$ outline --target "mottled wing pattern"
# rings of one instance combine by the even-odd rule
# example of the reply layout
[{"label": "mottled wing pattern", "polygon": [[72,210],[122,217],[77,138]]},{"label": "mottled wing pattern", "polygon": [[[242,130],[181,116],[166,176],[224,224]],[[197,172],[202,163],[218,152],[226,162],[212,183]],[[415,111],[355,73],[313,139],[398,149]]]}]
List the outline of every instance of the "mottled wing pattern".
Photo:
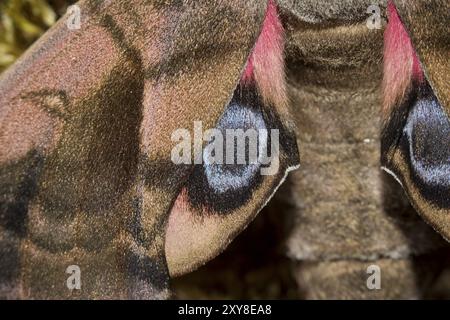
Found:
[{"label": "mottled wing pattern", "polygon": [[[258,35],[267,3],[259,1],[101,1],[87,0],[78,2],[81,12],[81,29],[68,30],[65,16],[0,78],[0,293],[1,297],[36,298],[163,298],[168,296],[168,272],[164,250],[165,230],[169,211],[178,193],[192,170],[192,166],[175,166],[170,160],[171,132],[178,128],[192,128],[193,121],[201,120],[204,126],[213,127],[229,101],[238,82],[245,63]],[[67,290],[65,269],[72,264],[81,268],[82,290]]]},{"label": "mottled wing pattern", "polygon": [[450,4],[446,1],[395,1],[388,7],[390,20],[385,36],[384,108],[383,110],[382,165],[399,180],[415,208],[429,224],[446,238],[450,239],[450,94],[449,86],[450,80],[450,45],[448,23],[450,16]]},{"label": "mottled wing pattern", "polygon": [[[225,137],[221,145],[213,148],[212,141],[216,142],[217,137],[210,139],[205,151],[212,147],[214,154],[223,153],[227,161],[223,163],[204,163],[195,166],[187,182],[183,187],[171,212],[166,237],[166,251],[170,274],[179,275],[190,271],[214,257],[225,248],[228,244],[255,216],[266,204],[286,177],[288,172],[298,167],[299,158],[295,136],[295,128],[293,124],[284,71],[284,32],[275,2],[269,1],[260,35],[247,61],[244,72],[231,100],[215,128]],[[242,144],[228,133],[234,129],[246,131],[240,135]],[[251,132],[258,133],[254,135],[253,149],[255,153],[255,161],[250,160]],[[231,164],[228,160],[228,148],[230,144],[236,147],[236,154],[231,154]],[[247,157],[245,164],[239,164],[239,156]],[[238,149],[244,142],[247,147]]]}]

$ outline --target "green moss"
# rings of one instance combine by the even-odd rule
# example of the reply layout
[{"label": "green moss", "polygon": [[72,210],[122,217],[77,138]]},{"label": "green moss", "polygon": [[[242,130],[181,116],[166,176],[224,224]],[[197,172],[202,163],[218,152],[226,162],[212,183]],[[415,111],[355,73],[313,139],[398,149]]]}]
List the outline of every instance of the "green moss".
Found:
[{"label": "green moss", "polygon": [[52,26],[68,5],[75,1],[57,0],[52,1],[44,0],[2,0],[0,3],[0,72],[11,64],[37,39],[51,26]]}]

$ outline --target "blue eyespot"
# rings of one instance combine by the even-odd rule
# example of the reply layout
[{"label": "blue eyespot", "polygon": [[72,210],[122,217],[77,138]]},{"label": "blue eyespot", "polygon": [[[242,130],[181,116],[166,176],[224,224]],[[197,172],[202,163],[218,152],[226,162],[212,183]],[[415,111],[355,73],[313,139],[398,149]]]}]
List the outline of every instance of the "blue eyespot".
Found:
[{"label": "blue eyespot", "polygon": [[[267,130],[265,122],[261,113],[254,109],[235,103],[231,103],[219,121],[217,127],[221,134],[219,137],[214,137],[210,143],[205,147],[203,156],[204,164],[204,172],[209,185],[216,193],[224,193],[231,190],[239,190],[247,187],[254,176],[258,174],[261,164],[254,156],[251,160],[250,152],[257,157],[261,147],[266,151],[268,140],[268,134],[260,134],[263,130]],[[213,156],[217,156],[215,164],[210,160],[211,148],[212,144],[222,148],[221,155],[217,155],[217,147]],[[244,157],[244,165],[239,160],[239,156]],[[239,145],[238,141],[245,141]],[[223,139],[219,143],[218,139]],[[227,147],[231,152],[227,151]]]},{"label": "blue eyespot", "polygon": [[450,187],[450,122],[433,93],[428,92],[426,95],[419,96],[410,111],[404,131],[409,143],[409,152],[411,161],[416,175],[420,177],[422,181],[430,184]]}]

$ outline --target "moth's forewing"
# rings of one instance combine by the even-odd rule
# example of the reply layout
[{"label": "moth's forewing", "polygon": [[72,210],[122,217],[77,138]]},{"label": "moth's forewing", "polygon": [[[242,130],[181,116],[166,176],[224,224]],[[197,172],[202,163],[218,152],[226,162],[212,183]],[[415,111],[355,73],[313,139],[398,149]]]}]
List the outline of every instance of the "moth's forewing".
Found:
[{"label": "moth's forewing", "polygon": [[[157,298],[167,296],[168,274],[164,251],[165,229],[170,208],[193,167],[174,164],[171,160],[171,134],[181,127],[192,131],[193,121],[202,121],[205,127],[213,127],[231,98],[249,54],[256,40],[266,7],[266,2],[220,1],[80,1],[81,28],[68,28],[68,14],[64,17],[0,78],[0,165],[1,204],[0,223],[0,292],[2,296],[26,298]],[[68,289],[66,269],[72,265],[80,266],[81,274],[81,290]]]},{"label": "moth's forewing", "polygon": [[[203,156],[213,149],[214,157],[223,152],[218,160],[197,164],[184,185],[171,212],[166,235],[166,256],[171,275],[179,275],[192,270],[220,253],[229,243],[255,216],[263,208],[290,171],[298,166],[299,158],[284,76],[284,38],[283,27],[274,1],[269,1],[261,31],[232,97],[224,112],[215,126],[217,136],[208,138]],[[231,146],[231,158],[228,157],[228,146]],[[239,162],[239,156],[245,157],[243,162]],[[250,160],[252,151],[255,158]],[[237,136],[227,136],[231,132]],[[245,130],[240,133],[236,130]]]},{"label": "moth's forewing", "polygon": [[422,0],[416,0],[412,1],[404,0],[393,0],[396,6],[400,17],[406,28],[411,38],[414,47],[418,55],[427,79],[443,110],[449,117],[450,113],[450,92],[449,88],[450,78],[450,72],[450,42],[448,22],[450,17],[450,2],[443,0],[430,1]]},{"label": "moth's forewing", "polygon": [[[395,73],[385,66],[385,79],[390,76],[393,81],[385,81],[393,84],[401,82],[400,78],[405,78],[405,84],[400,91],[391,93],[392,87],[385,83],[385,96],[392,96],[385,104],[383,115],[382,165],[400,181],[415,208],[427,222],[447,239],[450,239],[450,95],[449,87],[450,79],[450,40],[448,32],[448,23],[450,16],[450,5],[448,1],[434,1],[417,0],[413,1],[394,1],[400,22],[396,29],[404,29],[412,45],[412,53],[404,55],[408,58],[391,65],[399,71]],[[392,52],[409,50],[402,48],[400,41],[385,52],[385,64]],[[414,69],[407,72],[402,72],[401,66]],[[408,72],[412,73],[408,77],[404,76]],[[397,19],[394,13],[392,21]],[[403,35],[397,39],[406,39]],[[393,30],[401,33],[403,30]],[[417,58],[413,57],[416,52]]]}]

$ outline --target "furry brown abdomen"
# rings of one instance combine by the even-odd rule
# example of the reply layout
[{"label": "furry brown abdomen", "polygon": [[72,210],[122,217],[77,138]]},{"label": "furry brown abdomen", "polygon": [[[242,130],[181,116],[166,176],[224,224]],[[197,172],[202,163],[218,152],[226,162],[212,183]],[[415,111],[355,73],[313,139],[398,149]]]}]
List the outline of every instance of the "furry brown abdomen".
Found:
[{"label": "furry brown abdomen", "polygon": [[[298,132],[298,141],[301,157],[301,168],[292,174],[288,180],[282,200],[290,204],[295,224],[289,232],[288,253],[297,263],[297,279],[307,298],[415,298],[422,293],[423,286],[412,275],[416,273],[415,261],[424,254],[431,252],[445,244],[417,215],[404,196],[400,186],[380,170],[380,126],[382,98],[381,90],[383,51],[383,30],[372,30],[366,27],[365,17],[348,23],[336,23],[320,28],[287,14],[288,27],[287,50],[287,60],[289,91]],[[386,281],[382,290],[371,291],[366,288],[366,268],[372,264],[381,265],[385,279],[396,279],[396,282]]]}]

